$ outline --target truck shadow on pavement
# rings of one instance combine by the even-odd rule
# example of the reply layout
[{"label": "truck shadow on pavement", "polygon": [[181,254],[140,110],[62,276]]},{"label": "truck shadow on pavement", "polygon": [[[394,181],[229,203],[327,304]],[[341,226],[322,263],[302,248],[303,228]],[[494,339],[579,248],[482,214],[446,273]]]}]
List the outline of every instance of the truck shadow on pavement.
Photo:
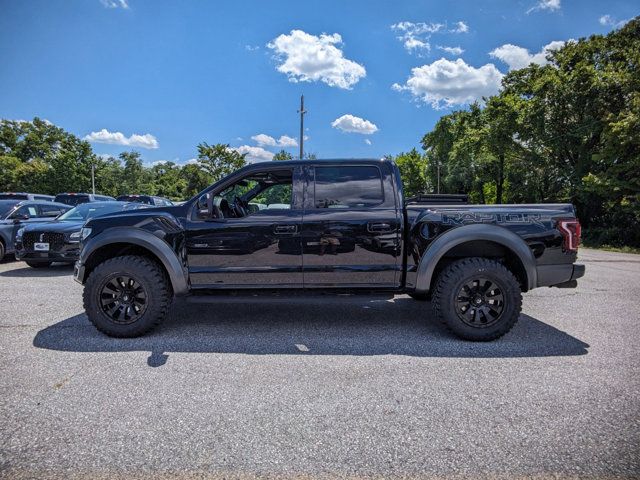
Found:
[{"label": "truck shadow on pavement", "polygon": [[255,303],[245,299],[238,303],[226,302],[219,305],[188,304],[181,301],[175,303],[168,319],[160,328],[145,336],[132,339],[111,338],[97,331],[83,314],[78,314],[39,331],[32,342],[35,347],[54,350],[78,352],[114,352],[147,351],[151,353],[146,363],[153,368],[166,364],[169,353],[237,353],[255,355],[344,355],[357,356],[380,355],[401,355],[421,357],[480,358],[508,358],[585,355],[589,345],[560,330],[524,314],[511,332],[497,341],[485,343],[466,342],[455,337],[430,315],[430,304],[396,296],[392,299],[351,298],[347,299],[315,299],[302,302],[280,301]]}]

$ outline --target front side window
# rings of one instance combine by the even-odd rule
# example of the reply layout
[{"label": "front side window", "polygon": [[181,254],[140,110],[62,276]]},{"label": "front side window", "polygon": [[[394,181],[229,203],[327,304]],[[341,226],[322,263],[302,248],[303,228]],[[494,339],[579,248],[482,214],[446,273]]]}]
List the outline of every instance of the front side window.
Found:
[{"label": "front side window", "polygon": [[330,167],[315,167],[315,208],[333,208],[340,209],[373,207],[382,203],[384,199],[383,195],[381,174],[378,168],[374,166],[334,166]]}]

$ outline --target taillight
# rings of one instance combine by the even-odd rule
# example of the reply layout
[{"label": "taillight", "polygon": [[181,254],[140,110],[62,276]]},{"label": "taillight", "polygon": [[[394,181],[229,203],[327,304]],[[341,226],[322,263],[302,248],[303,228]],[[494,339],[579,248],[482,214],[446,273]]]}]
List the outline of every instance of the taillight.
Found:
[{"label": "taillight", "polygon": [[581,231],[581,225],[577,219],[558,219],[556,225],[563,237],[563,250],[565,251],[576,252],[580,243]]}]

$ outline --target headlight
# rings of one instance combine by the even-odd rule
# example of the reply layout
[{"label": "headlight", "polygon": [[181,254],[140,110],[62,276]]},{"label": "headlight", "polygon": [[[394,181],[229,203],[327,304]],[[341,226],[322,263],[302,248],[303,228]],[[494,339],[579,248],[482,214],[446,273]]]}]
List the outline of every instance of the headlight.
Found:
[{"label": "headlight", "polygon": [[79,236],[81,240],[83,240],[88,237],[91,233],[92,229],[91,228],[83,227],[79,233]]},{"label": "headlight", "polygon": [[77,232],[74,232],[70,234],[69,239],[71,241],[76,242],[80,241],[81,235],[81,231]]},{"label": "headlight", "polygon": [[18,230],[16,234],[16,239],[17,241],[21,241],[25,228],[23,227]]}]

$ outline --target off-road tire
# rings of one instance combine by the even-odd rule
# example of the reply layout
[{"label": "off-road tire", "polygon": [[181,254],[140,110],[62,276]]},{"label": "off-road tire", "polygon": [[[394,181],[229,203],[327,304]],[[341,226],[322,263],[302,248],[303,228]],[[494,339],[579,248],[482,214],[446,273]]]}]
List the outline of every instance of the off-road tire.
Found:
[{"label": "off-road tire", "polygon": [[6,251],[5,246],[2,240],[0,240],[0,261],[2,261],[5,255]]},{"label": "off-road tire", "polygon": [[46,268],[51,266],[52,262],[46,261],[48,262],[39,262],[25,261],[25,262],[29,267],[36,268]]},{"label": "off-road tire", "polygon": [[[432,302],[435,314],[454,334],[463,339],[474,341],[489,341],[494,340],[506,334],[516,324],[521,310],[522,298],[520,286],[518,281],[511,271],[498,261],[490,259],[473,257],[456,261],[447,266],[440,274],[436,281]],[[502,305],[501,313],[494,318],[489,315],[483,318],[492,318],[484,326],[479,318],[475,323],[476,317],[469,311],[469,318],[461,311],[466,306],[460,307],[464,302],[460,300],[471,296],[467,294],[469,287],[465,290],[465,285],[474,285],[474,279],[481,279],[491,282],[496,288],[487,293],[487,297],[482,296],[480,287],[476,294],[482,297],[480,301],[484,302],[498,291],[500,296]],[[492,308],[487,302],[487,308]]]},{"label": "off-road tire", "polygon": [[[135,337],[145,334],[160,324],[166,318],[171,302],[173,294],[166,273],[160,265],[151,259],[141,256],[128,255],[111,258],[98,265],[91,273],[86,282],[83,294],[83,302],[86,313],[92,324],[100,331],[108,336],[124,338]],[[101,304],[106,285],[119,277],[133,278],[143,289],[146,297],[144,309],[138,318],[128,323],[120,323],[109,316]]]}]

